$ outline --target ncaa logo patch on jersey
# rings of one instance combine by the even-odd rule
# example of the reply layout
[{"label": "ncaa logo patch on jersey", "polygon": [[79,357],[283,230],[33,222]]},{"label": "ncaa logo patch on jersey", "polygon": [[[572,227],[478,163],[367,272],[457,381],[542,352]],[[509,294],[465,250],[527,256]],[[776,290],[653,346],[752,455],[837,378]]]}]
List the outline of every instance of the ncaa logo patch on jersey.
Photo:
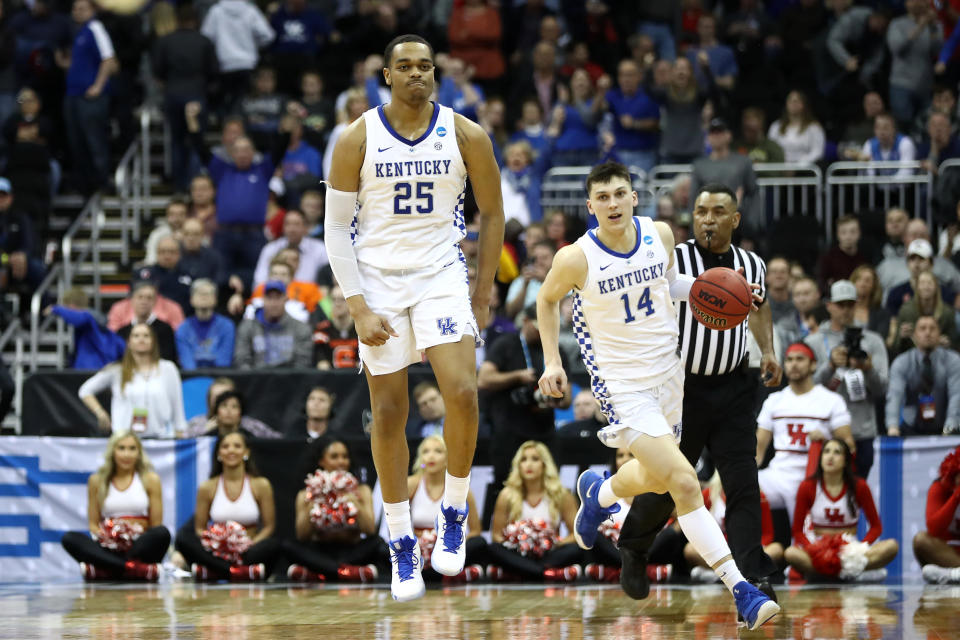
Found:
[{"label": "ncaa logo patch on jersey", "polygon": [[456,331],[457,323],[450,317],[443,318],[437,318],[437,325],[441,336],[456,335]]},{"label": "ncaa logo patch on jersey", "polygon": [[439,137],[444,137],[448,131],[442,126],[438,127],[437,126],[436,132]]},{"label": "ncaa logo patch on jersey", "polygon": [[649,245],[653,244],[653,237],[649,235],[645,235],[647,236],[643,236],[643,240],[644,244]]}]

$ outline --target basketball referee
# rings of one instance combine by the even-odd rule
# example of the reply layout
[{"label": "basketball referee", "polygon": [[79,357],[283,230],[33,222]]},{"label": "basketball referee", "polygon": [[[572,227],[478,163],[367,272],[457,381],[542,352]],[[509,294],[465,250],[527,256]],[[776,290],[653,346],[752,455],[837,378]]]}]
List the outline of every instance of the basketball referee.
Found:
[{"label": "basketball referee", "polygon": [[[694,466],[704,447],[708,447],[726,493],[726,531],[734,558],[746,577],[775,599],[768,579],[777,569],[762,549],[760,499],[755,458],[756,444],[755,396],[759,380],[747,373],[746,332],[749,326],[762,352],[761,374],[767,386],[779,386],[781,370],[773,351],[772,320],[764,286],[765,264],[756,254],[731,245],[731,238],[741,219],[734,191],[721,184],[707,184],[697,194],[693,216],[694,239],[675,247],[676,264],[680,273],[695,277],[713,267],[742,268],[747,281],[760,285],[759,294],[764,301],[741,325],[725,332],[709,329],[695,321],[686,302],[681,302],[678,311],[680,345],[686,371],[680,450]],[[643,599],[650,593],[646,570],[647,555],[653,540],[666,523],[674,507],[669,495],[648,493],[636,497],[622,527],[619,544],[622,558],[621,586],[632,599]]]}]

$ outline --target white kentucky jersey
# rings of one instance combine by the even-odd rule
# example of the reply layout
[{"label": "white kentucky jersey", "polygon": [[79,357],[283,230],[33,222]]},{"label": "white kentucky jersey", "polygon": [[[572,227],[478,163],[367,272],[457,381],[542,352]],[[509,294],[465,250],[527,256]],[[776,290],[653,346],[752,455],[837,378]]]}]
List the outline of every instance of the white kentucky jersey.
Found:
[{"label": "white kentucky jersey", "polygon": [[787,470],[805,472],[811,442],[809,436],[813,432],[819,430],[827,440],[837,428],[850,425],[851,417],[843,397],[816,383],[810,391],[798,396],[789,386],[770,395],[764,402],[757,420],[758,428],[772,432],[776,453],[769,467]]},{"label": "white kentucky jersey", "polygon": [[573,325],[584,364],[590,373],[594,395],[601,401],[611,393],[640,390],[657,386],[676,373],[680,366],[678,354],[678,325],[666,275],[669,257],[652,220],[645,217],[633,217],[637,243],[628,253],[619,253],[603,245],[596,235],[596,230],[590,230],[575,242],[587,258],[588,273],[583,287],[574,292]]},{"label": "white kentucky jersey", "polygon": [[387,120],[382,105],[363,113],[366,132],[366,148],[360,175],[357,211],[352,235],[358,262],[384,269],[420,269],[431,267],[441,268],[465,234],[463,207],[467,172],[456,141],[454,113],[450,108],[434,103],[432,118],[425,132],[417,140],[408,140],[396,132]]}]

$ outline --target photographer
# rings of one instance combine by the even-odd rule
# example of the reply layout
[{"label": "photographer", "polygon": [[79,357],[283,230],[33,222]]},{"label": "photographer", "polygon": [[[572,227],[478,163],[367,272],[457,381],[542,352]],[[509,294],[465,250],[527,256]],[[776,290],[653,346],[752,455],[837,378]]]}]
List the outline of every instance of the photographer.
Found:
[{"label": "photographer", "polygon": [[853,326],[853,317],[857,294],[855,286],[848,280],[839,280],[832,284],[827,308],[831,319],[821,324],[818,332],[807,336],[804,341],[814,352],[819,365],[814,376],[814,381],[843,396],[851,415],[851,430],[856,443],[856,474],[866,478],[873,463],[874,452],[873,441],[877,434],[876,404],[884,399],[888,380],[888,358],[883,339],[875,332]]},{"label": "photographer", "polygon": [[[492,426],[491,441],[491,455],[494,467],[494,495],[499,491],[510,470],[512,457],[522,443],[528,440],[538,440],[553,450],[556,436],[554,408],[567,408],[571,402],[570,390],[565,388],[563,398],[554,398],[542,395],[536,384],[544,370],[544,359],[536,317],[536,304],[527,306],[521,313],[522,321],[519,333],[502,334],[490,347],[478,373],[478,389],[489,394],[489,414]],[[569,366],[561,352],[564,367]]]}]

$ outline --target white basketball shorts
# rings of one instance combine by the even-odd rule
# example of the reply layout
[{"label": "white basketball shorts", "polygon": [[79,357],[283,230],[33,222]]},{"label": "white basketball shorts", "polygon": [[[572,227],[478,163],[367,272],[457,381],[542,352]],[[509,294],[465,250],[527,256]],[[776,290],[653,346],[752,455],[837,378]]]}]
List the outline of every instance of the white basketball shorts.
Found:
[{"label": "white basketball shorts", "polygon": [[[783,508],[787,510],[789,518],[792,524],[798,488],[806,476],[806,467],[792,466],[777,466],[771,465],[759,471],[758,477],[759,487],[767,499],[771,509]],[[792,455],[786,452],[779,452],[775,455]]]},{"label": "white basketball shorts", "polygon": [[363,264],[359,264],[365,300],[371,310],[385,318],[399,335],[390,337],[383,345],[375,347],[359,344],[359,354],[362,361],[372,375],[389,374],[421,361],[423,350],[441,344],[459,342],[464,335],[472,335],[476,340],[480,335],[470,302],[466,263],[456,247],[437,268],[410,270],[385,270]]},{"label": "white basketball shorts", "polygon": [[598,438],[609,447],[615,448],[628,447],[639,433],[655,437],[670,435],[679,443],[681,434],[684,375],[683,369],[678,366],[675,373],[659,385],[635,391],[608,393],[606,397],[598,398],[610,424],[598,432]]}]

